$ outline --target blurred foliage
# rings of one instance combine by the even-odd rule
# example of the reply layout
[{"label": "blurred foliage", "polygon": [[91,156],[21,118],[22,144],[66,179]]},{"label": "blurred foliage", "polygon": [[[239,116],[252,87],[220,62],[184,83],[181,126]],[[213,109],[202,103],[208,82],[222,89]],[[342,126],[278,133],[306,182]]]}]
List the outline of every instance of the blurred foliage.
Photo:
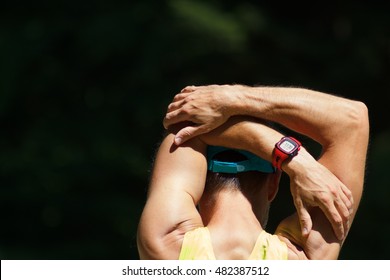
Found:
[{"label": "blurred foliage", "polygon": [[[371,138],[365,191],[359,211],[341,255],[341,259],[387,259],[390,249],[386,237],[390,229],[390,188],[386,172],[390,138],[389,118],[390,26],[389,8],[384,3],[366,4],[347,0],[326,6],[315,4],[299,8],[295,3],[248,1],[187,0],[153,1],[149,0],[120,2],[110,1],[36,1],[32,2],[14,1],[3,5],[0,13],[0,120],[2,129],[0,160],[0,209],[2,213],[0,255],[1,259],[138,259],[135,240],[137,223],[144,204],[150,166],[156,146],[163,131],[161,123],[166,108],[173,95],[189,84],[234,83],[291,86],[301,86],[364,101],[369,106],[371,122]],[[272,210],[275,216],[271,229],[286,214],[282,211],[292,202],[286,190],[281,193]]]}]

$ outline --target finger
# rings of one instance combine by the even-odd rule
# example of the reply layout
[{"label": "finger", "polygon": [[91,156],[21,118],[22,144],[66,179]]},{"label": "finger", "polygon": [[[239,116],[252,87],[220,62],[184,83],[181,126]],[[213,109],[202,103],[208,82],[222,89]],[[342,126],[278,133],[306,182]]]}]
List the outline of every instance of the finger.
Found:
[{"label": "finger", "polygon": [[339,192],[339,195],[342,202],[336,201],[334,201],[338,204],[342,204],[345,206],[343,207],[342,205],[338,205],[339,209],[343,211],[343,214],[346,218],[349,222],[349,220],[352,216],[354,210],[353,207],[353,199],[352,192],[343,184],[341,184],[341,192]]},{"label": "finger", "polygon": [[300,218],[301,227],[302,235],[306,238],[309,234],[312,228],[312,222],[311,217],[309,213],[305,207],[302,207],[299,214]]},{"label": "finger", "polygon": [[312,228],[312,222],[311,217],[309,213],[305,207],[301,199],[295,199],[294,202],[298,215],[300,223],[302,235],[305,237],[307,237],[310,232]]},{"label": "finger", "polygon": [[353,202],[353,197],[352,192],[348,187],[343,184],[342,183],[341,187],[343,191],[343,192],[348,198],[349,199]]},{"label": "finger", "polygon": [[344,185],[342,185],[342,189],[344,194],[348,200],[349,201],[349,205],[346,203],[350,210],[350,214],[352,215],[353,211],[354,199],[352,193],[350,189]]},{"label": "finger", "polygon": [[343,234],[338,238],[341,240],[345,238],[345,234],[348,232],[349,228],[350,213],[350,209],[347,207],[346,206],[344,202],[343,203],[341,199],[337,201],[335,201],[335,203],[336,207],[341,215],[343,226]]},{"label": "finger", "polygon": [[197,87],[193,85],[191,86],[187,86],[181,90],[181,93],[187,92],[191,92],[195,90],[196,88]]},{"label": "finger", "polygon": [[341,191],[340,196],[340,202],[345,210],[343,211],[346,211],[344,215],[349,218],[352,214],[353,210],[353,204],[352,202],[343,191],[342,193]]},{"label": "finger", "polygon": [[175,95],[172,102],[176,102],[184,99],[189,95],[192,94],[192,91],[185,91],[187,92],[182,92]]},{"label": "finger", "polygon": [[181,110],[177,110],[172,112],[167,113],[163,121],[163,124],[166,129],[170,126],[177,123],[187,121],[192,121],[188,118],[191,118],[186,114],[184,114]]},{"label": "finger", "polygon": [[334,232],[336,236],[341,241],[344,237],[344,221],[338,211],[336,207],[332,202],[330,205],[322,204],[320,206],[321,209],[324,213],[327,218],[330,222],[332,226]]},{"label": "finger", "polygon": [[167,112],[171,112],[176,110],[183,106],[186,102],[185,103],[185,99],[180,99],[182,100],[175,101],[169,104],[167,108]]},{"label": "finger", "polygon": [[334,200],[334,203],[340,215],[342,216],[343,220],[345,220],[349,219],[350,215],[350,210],[345,203],[341,198]]},{"label": "finger", "polygon": [[[344,234],[343,238],[345,238],[345,236],[347,233],[349,229],[349,221],[350,221],[353,209],[352,207],[349,208],[346,203],[345,200],[349,203],[349,200],[345,197],[344,201],[342,198],[335,200],[335,205],[338,210],[339,213],[342,214],[343,224],[344,230]],[[344,194],[340,195],[343,196],[344,196]]]},{"label": "finger", "polygon": [[204,126],[187,126],[179,131],[175,136],[174,143],[178,146],[184,143],[192,138],[205,132],[206,130]]}]

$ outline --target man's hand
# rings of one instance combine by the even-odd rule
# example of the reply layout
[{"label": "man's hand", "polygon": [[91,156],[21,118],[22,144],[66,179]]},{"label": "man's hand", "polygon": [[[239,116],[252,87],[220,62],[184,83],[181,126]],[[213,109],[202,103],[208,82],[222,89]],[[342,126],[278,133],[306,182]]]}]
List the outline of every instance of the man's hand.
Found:
[{"label": "man's hand", "polygon": [[188,122],[192,124],[184,127],[177,133],[174,140],[176,145],[179,145],[198,135],[206,133],[216,128],[227,121],[227,120],[232,114],[232,108],[231,104],[234,104],[234,92],[239,89],[235,86],[226,85],[222,86],[216,85],[211,85],[209,86],[200,86],[202,87],[190,86],[186,87],[178,94],[174,98],[172,102],[169,106],[163,122],[164,127],[167,128],[172,125],[182,122]]},{"label": "man's hand", "polygon": [[312,228],[312,221],[309,212],[310,207],[319,207],[323,212],[330,222],[336,236],[339,240],[343,240],[348,232],[353,211],[353,199],[351,191],[332,173],[325,167],[316,161],[302,149],[299,155],[303,155],[300,158],[296,157],[297,161],[293,162],[294,168],[293,173],[290,165],[286,171],[289,175],[290,179],[290,187],[294,202],[299,218],[303,236],[307,236]]}]

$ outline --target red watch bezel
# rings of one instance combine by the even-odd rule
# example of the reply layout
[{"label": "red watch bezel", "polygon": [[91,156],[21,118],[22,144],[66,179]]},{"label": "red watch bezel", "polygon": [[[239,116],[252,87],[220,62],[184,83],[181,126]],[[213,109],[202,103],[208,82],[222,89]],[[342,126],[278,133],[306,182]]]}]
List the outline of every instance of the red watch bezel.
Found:
[{"label": "red watch bezel", "polygon": [[[291,137],[286,136],[281,138],[275,145],[272,164],[277,169],[281,170],[282,163],[286,160],[286,159],[291,158],[297,155],[301,147],[301,143],[296,139],[293,137]],[[281,146],[285,141],[289,141],[288,142],[293,144],[294,148],[290,151],[288,151],[284,150]]]}]

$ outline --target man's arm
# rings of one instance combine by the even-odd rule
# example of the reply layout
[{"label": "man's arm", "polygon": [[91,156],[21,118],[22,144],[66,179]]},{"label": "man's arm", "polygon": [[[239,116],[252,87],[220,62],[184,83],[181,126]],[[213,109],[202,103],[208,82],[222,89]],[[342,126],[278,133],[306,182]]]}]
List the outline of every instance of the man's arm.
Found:
[{"label": "man's arm", "polygon": [[[319,162],[325,166],[343,182],[352,191],[354,198],[354,212],[356,212],[361,197],[364,179],[369,133],[368,111],[366,106],[361,102],[351,100],[310,90],[293,88],[247,88],[243,91],[242,102],[236,108],[238,114],[244,113],[263,118],[279,123],[290,129],[302,134],[306,135],[322,145],[322,153]],[[288,166],[284,169],[288,174]]]},{"label": "man's arm", "polygon": [[[349,209],[352,209],[352,204],[348,198],[349,192],[348,188],[326,168],[317,161],[302,147],[301,152],[293,159],[294,163],[289,163],[289,172],[293,180],[291,180],[291,190],[295,205],[300,217],[304,217],[310,213],[314,217],[315,214],[313,230],[321,233],[320,237],[313,240],[313,234],[311,230],[305,238],[301,233],[301,226],[297,215],[294,215],[289,224],[283,223],[284,229],[289,231],[290,235],[282,234],[279,228],[277,233],[289,244],[289,258],[301,258],[305,259],[313,257],[312,250],[306,251],[309,248],[321,246],[321,251],[329,253],[328,244],[330,239],[337,247],[340,241],[335,238],[334,232],[338,232],[343,236],[339,239],[344,239],[344,232],[348,230],[348,225],[342,223],[340,228],[335,228],[333,233],[332,226],[324,215],[318,218],[314,207],[320,207],[323,213],[332,221],[334,217],[342,219],[347,222],[350,215]],[[244,117],[234,117],[229,119],[226,123],[206,134],[199,136],[206,144],[247,150],[271,162],[274,145],[283,135],[279,132],[265,125],[257,119]],[[319,220],[326,225],[319,230],[318,226]],[[299,190],[299,194],[294,193],[294,190]],[[309,240],[309,247],[304,241]],[[339,211],[346,215],[341,217]],[[339,188],[346,192],[338,192]],[[309,236],[311,239],[304,239]],[[304,248],[301,251],[297,248]],[[349,208],[344,205],[349,204]],[[317,254],[316,257],[321,258]]]},{"label": "man's arm", "polygon": [[141,259],[178,259],[184,233],[197,227],[203,226],[202,221],[197,211],[196,206],[203,192],[207,169],[207,165],[204,153],[206,145],[197,139],[190,140],[185,145],[178,147],[172,144],[174,136],[171,132],[165,138],[161,144],[157,153],[152,172],[146,204],[141,217],[138,229],[137,240],[138,248]]},{"label": "man's arm", "polygon": [[[176,139],[181,138],[182,142],[196,134],[213,129],[234,115],[248,115],[277,122],[299,133],[304,134],[315,140],[322,145],[323,150],[319,162],[339,178],[352,192],[354,200],[354,213],[356,213],[360,200],[363,187],[366,156],[368,143],[369,127],[367,107],[363,103],[305,89],[287,88],[269,88],[238,86],[208,86],[204,87],[188,87],[175,97],[174,102],[170,104],[164,123],[166,125],[185,120],[193,122],[193,126],[188,126],[176,134]],[[294,164],[299,165],[298,156],[288,163],[283,165],[283,169],[288,173],[293,181],[305,179],[301,176],[294,175],[290,169]],[[325,223],[323,218],[317,218],[321,225]],[[212,102],[219,104],[206,105]],[[336,246],[335,253],[340,249]],[[333,221],[339,224],[342,221]],[[196,109],[201,106],[201,110]]]},{"label": "man's arm", "polygon": [[[365,163],[368,143],[369,128],[367,107],[363,103],[328,94],[305,89],[295,88],[267,87],[251,87],[239,85],[213,85],[197,87],[193,86],[184,88],[180,94],[176,95],[169,107],[163,124],[167,127],[177,122],[188,121],[193,124],[186,126],[176,133],[175,140],[177,144],[182,143],[193,137],[213,130],[234,115],[243,115],[255,117],[279,123],[288,128],[313,139],[322,145],[323,151],[320,161],[346,184],[351,190],[356,186],[361,186],[364,180]],[[356,199],[355,211],[360,200],[361,190],[355,190],[354,198]]]}]

